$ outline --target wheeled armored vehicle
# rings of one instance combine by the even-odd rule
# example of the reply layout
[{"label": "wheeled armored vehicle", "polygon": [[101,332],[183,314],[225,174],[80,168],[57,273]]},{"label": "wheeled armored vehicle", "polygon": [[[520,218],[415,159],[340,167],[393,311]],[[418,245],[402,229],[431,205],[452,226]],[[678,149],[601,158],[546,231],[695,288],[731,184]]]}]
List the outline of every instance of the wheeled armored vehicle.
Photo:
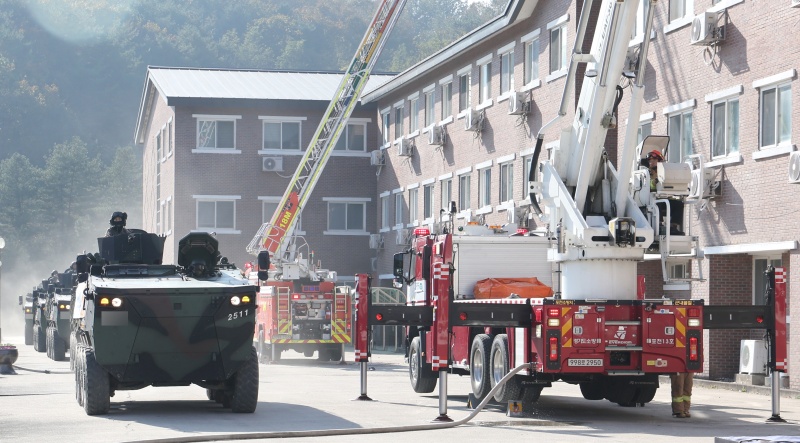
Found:
[{"label": "wheeled armored vehicle", "polygon": [[98,239],[100,254],[77,256],[78,281],[73,308],[76,398],[88,415],[107,414],[110,408],[110,399],[116,391],[140,389],[149,386],[186,386],[194,384],[206,389],[209,398],[236,412],[252,413],[256,408],[258,399],[259,367],[253,343],[257,288],[246,281],[241,271],[221,257],[216,239],[207,233],[190,233],[179,241],[178,265],[161,265],[165,238],[139,230],[130,230],[124,234]]}]

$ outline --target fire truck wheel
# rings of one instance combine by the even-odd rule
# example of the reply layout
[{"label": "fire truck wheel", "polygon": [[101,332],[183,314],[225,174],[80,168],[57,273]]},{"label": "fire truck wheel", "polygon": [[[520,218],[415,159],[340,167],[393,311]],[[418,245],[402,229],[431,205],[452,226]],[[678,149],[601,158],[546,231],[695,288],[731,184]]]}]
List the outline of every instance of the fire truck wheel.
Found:
[{"label": "fire truck wheel", "polygon": [[329,360],[332,361],[340,361],[342,358],[342,349],[340,345],[338,345],[334,348],[329,349]]},{"label": "fire truck wheel", "polygon": [[585,399],[590,400],[601,400],[605,398],[604,390],[603,385],[597,382],[583,382],[579,384],[581,393]]},{"label": "fire truck wheel", "polygon": [[234,379],[234,389],[230,404],[233,413],[253,413],[257,407],[258,401],[259,379],[259,366],[257,353],[255,348],[252,348],[250,357],[237,372]]},{"label": "fire truck wheel", "polygon": [[[509,363],[508,339],[506,334],[498,334],[493,340],[491,352],[491,376],[490,378],[491,386],[493,389],[510,370]],[[521,386],[519,377],[511,377],[494,395],[494,399],[499,402],[505,403],[511,400],[519,400],[521,397]]]},{"label": "fire truck wheel", "polygon": [[258,359],[259,363],[265,363],[269,362],[270,358],[268,351],[269,351],[264,339],[264,334],[263,330],[259,332],[257,346],[257,351]]},{"label": "fire truck wheel", "polygon": [[470,377],[473,393],[480,402],[484,399],[491,389],[491,373],[490,359],[492,344],[492,337],[487,334],[477,334],[473,340],[470,353]]},{"label": "fire truck wheel", "polygon": [[82,384],[83,386],[82,395],[84,403],[84,409],[87,415],[103,415],[107,414],[110,408],[110,395],[109,374],[100,366],[95,357],[93,350],[87,349],[84,353],[84,369],[82,372]]},{"label": "fire truck wheel", "polygon": [[410,380],[413,390],[417,393],[430,393],[435,389],[437,382],[437,378],[432,370],[431,365],[427,364],[422,356],[421,343],[420,337],[418,336],[412,339],[409,349],[409,374]]},{"label": "fire truck wheel", "polygon": [[24,340],[25,345],[31,345],[34,343],[33,338],[33,325],[28,323],[30,322],[26,322],[24,332]]}]

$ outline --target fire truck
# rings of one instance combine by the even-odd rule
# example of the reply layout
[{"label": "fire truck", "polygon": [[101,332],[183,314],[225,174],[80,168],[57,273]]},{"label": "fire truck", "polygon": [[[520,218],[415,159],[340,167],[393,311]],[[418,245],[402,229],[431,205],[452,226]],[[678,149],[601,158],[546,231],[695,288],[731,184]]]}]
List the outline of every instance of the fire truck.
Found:
[{"label": "fire truck", "polygon": [[[369,357],[369,325],[407,325],[409,378],[415,392],[432,392],[440,384],[440,419],[446,419],[447,373],[470,376],[473,402],[485,400],[492,389],[495,401],[521,401],[523,409],[530,409],[545,388],[557,381],[578,385],[587,400],[606,400],[626,407],[650,403],[659,387],[658,375],[703,371],[703,328],[756,328],[769,330],[773,345],[772,370],[785,372],[785,286],[768,291],[767,306],[706,306],[702,300],[691,299],[674,289],[704,278],[701,274],[675,280],[667,270],[677,263],[690,269],[704,257],[698,240],[678,215],[681,209],[709,198],[712,183],[698,156],[681,163],[659,162],[653,177],[644,157],[654,149],[665,155],[669,137],[651,136],[638,143],[636,125],[627,125],[617,171],[603,147],[608,131],[616,128],[623,94],[627,92],[630,121],[638,121],[644,89],[643,79],[650,38],[643,41],[635,51],[628,51],[639,0],[604,0],[593,10],[593,0],[584,1],[559,113],[538,131],[529,181],[531,217],[520,217],[523,225],[490,226],[442,224],[442,233],[416,228],[410,248],[393,256],[394,285],[407,289],[406,305],[373,304],[369,295],[370,276],[358,274],[355,357],[362,366],[362,397],[366,397],[366,363]],[[522,281],[522,277],[535,277],[553,289],[553,296],[523,296],[521,291],[498,285],[494,295],[478,297],[475,287],[488,278]],[[637,266],[647,255],[662,262],[665,296],[639,299]],[[560,142],[539,165],[544,138],[556,131]],[[577,102],[571,97],[580,64],[585,72]],[[589,22],[597,23],[588,54],[582,50]],[[650,1],[643,35],[650,35],[656,0]],[[531,231],[525,225],[535,215],[545,228]],[[572,121],[564,121],[570,102],[577,104]],[[500,381],[519,365],[525,366],[499,387]]]},{"label": "fire truck", "polygon": [[315,262],[313,254],[303,240],[294,233],[301,212],[312,192],[342,131],[345,127],[390,32],[402,10],[405,0],[382,0],[372,21],[338,87],[270,222],[263,224],[247,247],[247,252],[258,256],[258,263],[249,274],[252,281],[260,283],[258,299],[259,310],[255,332],[261,360],[277,361],[283,350],[294,349],[310,357],[317,350],[320,360],[340,360],[343,356],[344,344],[351,342],[352,297],[349,288],[334,286],[338,275]]}]

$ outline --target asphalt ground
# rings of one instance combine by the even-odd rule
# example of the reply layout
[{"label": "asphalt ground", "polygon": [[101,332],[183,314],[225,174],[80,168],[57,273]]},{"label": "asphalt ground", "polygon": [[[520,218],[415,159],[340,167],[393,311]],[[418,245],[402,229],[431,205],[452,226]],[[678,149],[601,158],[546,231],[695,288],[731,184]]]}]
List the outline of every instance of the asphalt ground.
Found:
[{"label": "asphalt ground", "polygon": [[[407,431],[415,428],[438,425],[431,423],[439,414],[438,390],[430,394],[416,394],[410,388],[406,364],[400,354],[375,354],[368,366],[367,392],[373,401],[356,401],[360,393],[360,370],[348,352],[347,364],[325,363],[294,353],[285,353],[281,363],[260,366],[259,405],[254,414],[235,414],[206,399],[205,391],[198,387],[147,388],[137,391],[119,391],[113,399],[109,415],[88,417],[74,400],[74,380],[67,362],[53,362],[30,346],[20,345],[21,339],[8,338],[19,347],[18,374],[0,376],[0,442],[123,442],[165,440],[176,442],[234,440],[266,441],[272,437],[288,437],[298,432],[313,436],[293,440],[334,442],[371,441],[402,442],[431,440],[460,442],[531,441],[566,442],[741,442],[743,438],[784,436],[782,441],[799,441],[800,429],[800,396],[788,391],[781,399],[780,415],[786,423],[767,423],[772,414],[771,397],[762,393],[722,388],[699,379],[695,386],[691,419],[678,419],[671,417],[669,384],[663,382],[654,400],[644,407],[624,408],[606,401],[586,401],[576,386],[559,383],[545,389],[532,415],[516,418],[506,416],[505,405],[491,404],[468,423],[457,427]],[[457,421],[473,412],[467,408],[468,378],[449,375],[448,416]]]}]

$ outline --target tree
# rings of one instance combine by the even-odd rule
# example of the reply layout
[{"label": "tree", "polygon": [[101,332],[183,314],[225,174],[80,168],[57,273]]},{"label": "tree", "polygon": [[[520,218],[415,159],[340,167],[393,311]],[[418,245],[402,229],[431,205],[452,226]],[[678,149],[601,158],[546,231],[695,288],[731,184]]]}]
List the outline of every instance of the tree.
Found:
[{"label": "tree", "polygon": [[11,239],[27,238],[39,224],[39,220],[36,216],[42,207],[39,190],[41,183],[42,171],[31,164],[30,159],[19,153],[15,153],[0,162],[0,222],[5,227],[3,235]]}]

